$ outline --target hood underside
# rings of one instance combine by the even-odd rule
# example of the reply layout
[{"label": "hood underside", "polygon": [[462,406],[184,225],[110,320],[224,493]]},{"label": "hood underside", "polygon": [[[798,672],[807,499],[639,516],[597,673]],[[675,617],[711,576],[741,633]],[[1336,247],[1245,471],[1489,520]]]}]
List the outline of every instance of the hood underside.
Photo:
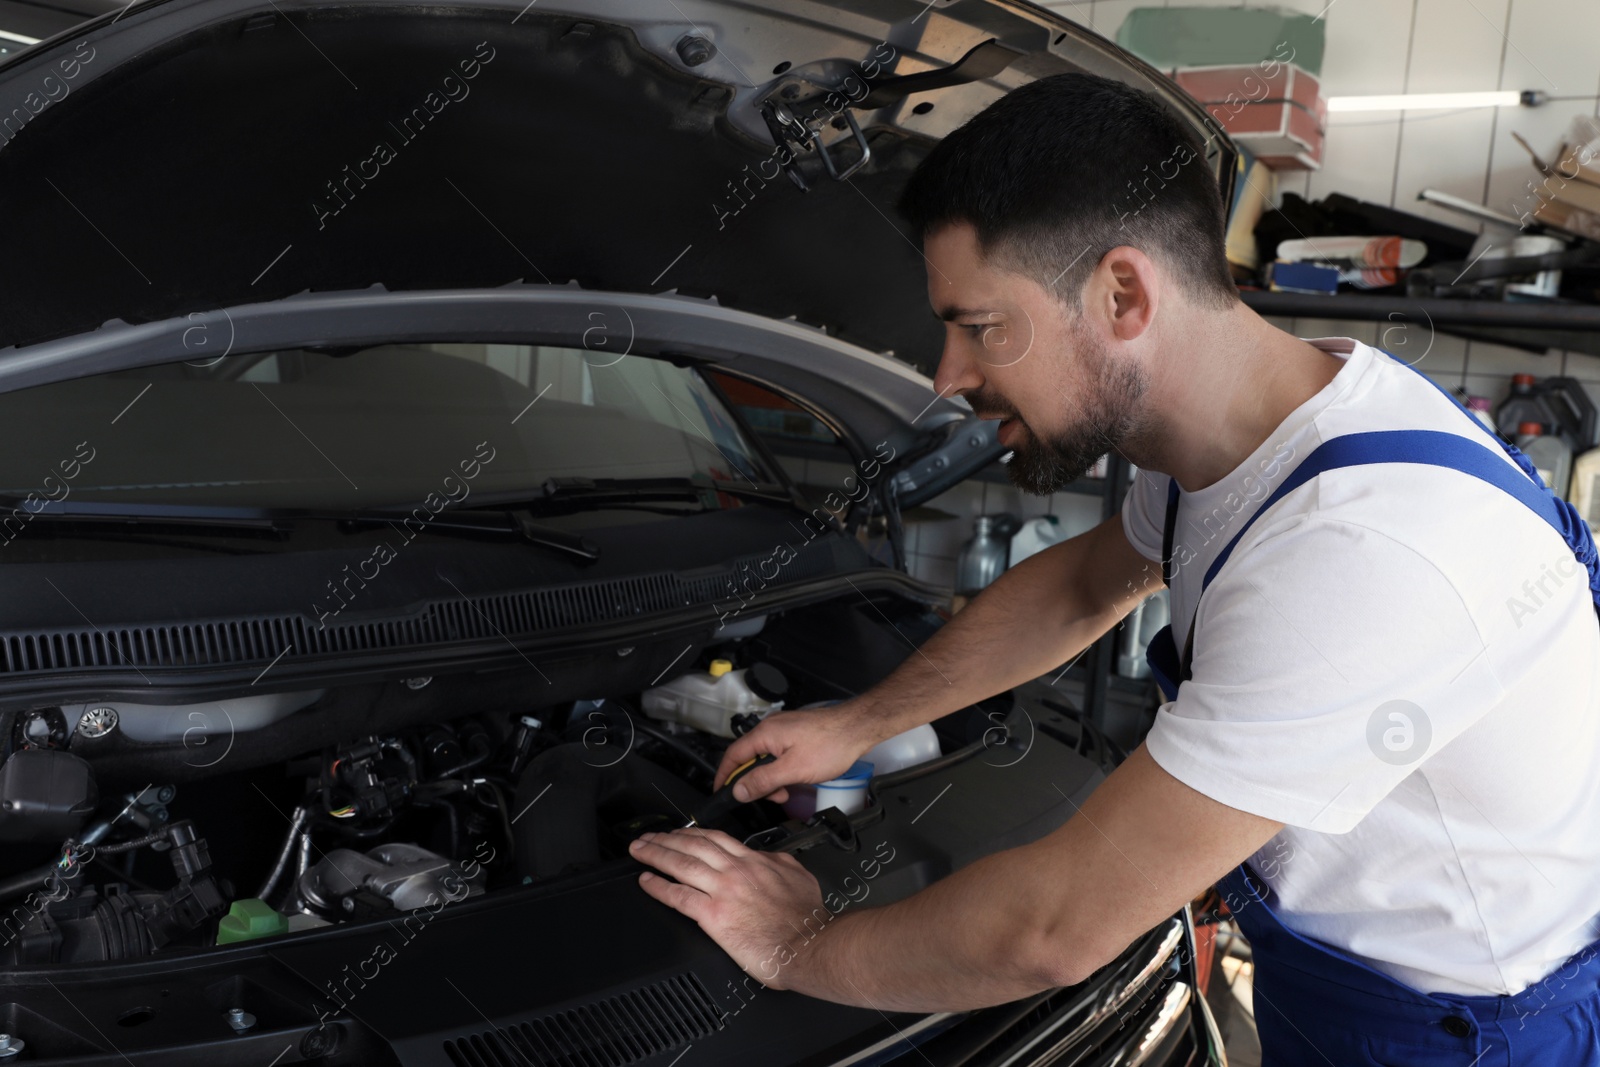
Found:
[{"label": "hood underside", "polygon": [[[318,290],[490,288],[520,279],[603,289],[716,296],[724,306],[823,326],[834,336],[932,370],[943,332],[928,311],[921,254],[892,207],[903,182],[936,139],[1016,84],[1050,73],[1087,68],[1153,88],[1195,124],[1207,121],[1152,70],[1038,7],[989,1],[784,3],[783,12],[729,3],[305,4],[235,0],[157,0],[31,49],[0,69],[0,199],[9,204],[0,267],[0,348],[88,332],[113,319],[136,323]],[[776,97],[837,118],[820,129],[840,167],[860,156],[848,118],[859,120],[871,159],[845,181],[830,177],[818,152],[792,149],[806,192],[784,171],[758,107]],[[990,39],[1006,45],[1005,59],[950,85],[896,95],[892,78],[948,66]],[[874,87],[862,111],[828,89]],[[709,58],[696,56],[686,37],[711,43]]]}]

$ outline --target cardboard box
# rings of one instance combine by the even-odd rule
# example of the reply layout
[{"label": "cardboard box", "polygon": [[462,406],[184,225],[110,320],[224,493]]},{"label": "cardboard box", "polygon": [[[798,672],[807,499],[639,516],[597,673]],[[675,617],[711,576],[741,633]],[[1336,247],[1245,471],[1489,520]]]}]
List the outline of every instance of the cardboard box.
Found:
[{"label": "cardboard box", "polygon": [[1321,95],[1319,81],[1296,65],[1269,60],[1255,65],[1184,69],[1174,72],[1175,82],[1209,110],[1236,142],[1249,149],[1262,163],[1277,170],[1320,170],[1326,126],[1326,104]]},{"label": "cardboard box", "polygon": [[1554,166],[1546,163],[1524,138],[1514,132],[1510,135],[1527,151],[1535,167],[1542,176],[1542,181],[1533,184],[1530,190],[1543,205],[1553,199],[1568,207],[1592,214],[1600,214],[1600,169],[1595,165],[1600,160],[1575,146],[1563,145],[1558,157],[1562,161]]},{"label": "cardboard box", "polygon": [[1577,236],[1600,242],[1600,215],[1553,200],[1542,199],[1537,199],[1537,205],[1532,214],[1535,220]]},{"label": "cardboard box", "polygon": [[1571,170],[1564,172],[1553,170],[1535,187],[1543,192],[1541,198],[1548,196],[1562,203],[1589,213],[1600,213],[1600,185],[1591,184],[1577,177],[1569,177]]},{"label": "cardboard box", "polygon": [[1556,165],[1557,170],[1562,176],[1572,177],[1587,183],[1600,186],[1600,160],[1585,146],[1563,145],[1559,155],[1561,162]]}]

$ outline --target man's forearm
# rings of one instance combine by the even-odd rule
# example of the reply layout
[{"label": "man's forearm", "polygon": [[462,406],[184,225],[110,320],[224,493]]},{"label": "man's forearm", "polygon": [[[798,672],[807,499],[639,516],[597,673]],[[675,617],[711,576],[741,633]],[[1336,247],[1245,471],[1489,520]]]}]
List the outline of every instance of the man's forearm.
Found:
[{"label": "man's forearm", "polygon": [[1095,538],[1121,535],[1103,527],[1028,558],[1002,574],[882,682],[858,698],[875,724],[873,732],[881,739],[929,721],[1037,677],[1061,665],[1101,636],[1148,593],[1161,586],[1159,572],[1140,574],[1138,585],[1118,580],[1112,590],[1099,589],[1084,574],[1084,560],[1096,551]]},{"label": "man's forearm", "polygon": [[779,981],[783,989],[886,1011],[965,1010],[1009,1002],[1060,984],[1038,961],[1038,929],[1044,924],[1031,916],[1039,900],[1015,893],[1018,886],[1036,881],[1018,866],[1026,863],[1027,853],[1013,849],[981,859],[909,898],[882,907],[843,911],[809,936],[798,936],[790,943],[791,957]]}]

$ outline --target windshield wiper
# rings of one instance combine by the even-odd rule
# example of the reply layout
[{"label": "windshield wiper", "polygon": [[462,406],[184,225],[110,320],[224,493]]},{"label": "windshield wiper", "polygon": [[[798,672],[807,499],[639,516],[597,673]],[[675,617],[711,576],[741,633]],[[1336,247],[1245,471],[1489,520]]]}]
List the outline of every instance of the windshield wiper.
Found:
[{"label": "windshield wiper", "polygon": [[[41,519],[53,522],[91,522],[112,525],[154,525],[191,527],[219,532],[263,530],[287,534],[298,521],[322,521],[361,526],[390,525],[415,519],[416,511],[393,509],[326,512],[307,509],[272,509],[94,501],[78,502],[69,507],[49,500],[38,512],[23,506],[21,499],[0,497],[0,529],[7,523],[7,510],[25,522]],[[416,507],[430,516],[421,528],[493,536],[511,536],[591,562],[599,558],[599,549],[585,537],[539,524],[529,516],[508,511],[493,512],[449,510],[434,514],[420,504]]]},{"label": "windshield wiper", "polygon": [[[430,515],[422,529],[488,535],[516,536],[526,542],[559,551],[587,562],[597,561],[601,552],[594,543],[582,535],[557,529],[535,522],[529,515],[507,510],[484,511],[450,508]],[[356,512],[336,517],[341,522],[372,526],[381,525],[390,526],[415,518],[415,511],[382,510]]]},{"label": "windshield wiper", "polygon": [[602,507],[612,504],[677,501],[706,504],[718,492],[743,499],[804,508],[795,495],[778,484],[761,484],[717,479],[699,480],[681,477],[618,479],[614,478],[553,477],[546,480],[533,496],[527,490],[479,495],[483,507],[523,507],[537,510],[568,505],[583,507]]},{"label": "windshield wiper", "polygon": [[91,522],[128,525],[147,524],[189,526],[206,529],[267,530],[284,533],[290,528],[285,515],[260,509],[117,502],[77,502],[68,508],[58,501],[46,501],[39,511],[27,506],[24,498],[0,497],[0,526],[16,519],[26,522],[41,520],[60,522]]}]

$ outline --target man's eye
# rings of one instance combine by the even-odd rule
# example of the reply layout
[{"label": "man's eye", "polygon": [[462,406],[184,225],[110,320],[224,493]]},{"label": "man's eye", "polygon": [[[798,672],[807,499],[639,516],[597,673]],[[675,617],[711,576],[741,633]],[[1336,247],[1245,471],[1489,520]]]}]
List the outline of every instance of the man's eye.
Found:
[{"label": "man's eye", "polygon": [[979,335],[989,324],[982,323],[976,324],[959,324],[961,329],[965,330],[975,336]]}]

